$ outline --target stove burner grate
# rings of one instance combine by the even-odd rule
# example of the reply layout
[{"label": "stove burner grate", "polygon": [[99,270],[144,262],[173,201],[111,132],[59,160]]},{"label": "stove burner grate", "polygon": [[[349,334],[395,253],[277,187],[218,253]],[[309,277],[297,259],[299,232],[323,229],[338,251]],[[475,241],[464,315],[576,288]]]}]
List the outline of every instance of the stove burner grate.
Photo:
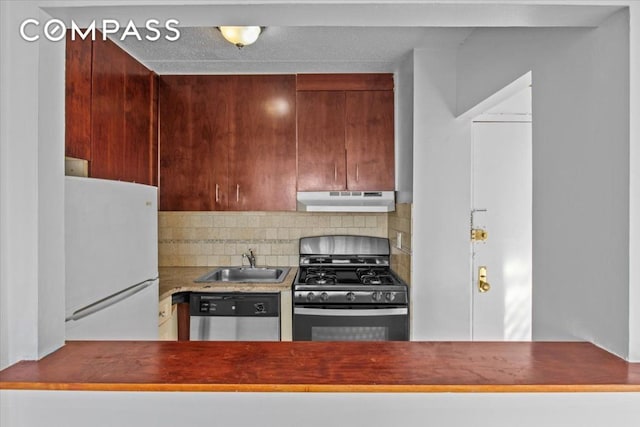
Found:
[{"label": "stove burner grate", "polygon": [[336,274],[335,270],[327,268],[317,267],[313,267],[315,268],[308,268],[307,271],[307,276],[336,276]]},{"label": "stove burner grate", "polygon": [[390,285],[394,284],[392,277],[388,274],[387,270],[382,269],[366,268],[361,268],[356,270],[356,273],[361,283],[365,285]]},{"label": "stove burner grate", "polygon": [[305,279],[305,284],[316,285],[333,285],[337,283],[337,278],[334,276],[307,276],[306,281]]},{"label": "stove burner grate", "polygon": [[387,275],[378,275],[376,276],[362,276],[360,280],[362,284],[367,285],[393,285],[394,283],[393,279]]},{"label": "stove burner grate", "polygon": [[388,268],[380,267],[336,267],[314,266],[312,267],[302,268],[298,281],[299,284],[319,286],[326,286],[337,285],[358,287],[363,285],[374,286],[393,286],[399,284],[393,276]]},{"label": "stove burner grate", "polygon": [[336,284],[338,280],[336,272],[334,270],[325,268],[309,268],[306,272],[305,280],[303,281],[307,284],[316,285],[331,285]]}]

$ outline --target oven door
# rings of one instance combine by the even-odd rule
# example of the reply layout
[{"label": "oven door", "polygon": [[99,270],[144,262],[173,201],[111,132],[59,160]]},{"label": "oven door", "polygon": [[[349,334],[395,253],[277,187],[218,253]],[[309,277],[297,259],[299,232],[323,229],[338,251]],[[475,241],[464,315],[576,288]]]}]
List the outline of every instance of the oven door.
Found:
[{"label": "oven door", "polygon": [[294,306],[293,333],[293,340],[298,341],[405,341],[409,340],[408,323],[408,307],[371,306],[361,307],[349,305],[350,306]]}]

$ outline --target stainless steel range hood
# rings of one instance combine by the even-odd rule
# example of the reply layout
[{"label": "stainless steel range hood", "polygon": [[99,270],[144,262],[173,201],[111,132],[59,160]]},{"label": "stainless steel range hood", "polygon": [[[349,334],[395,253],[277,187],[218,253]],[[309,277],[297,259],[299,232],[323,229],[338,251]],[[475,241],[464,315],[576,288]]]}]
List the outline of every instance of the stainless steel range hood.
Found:
[{"label": "stainless steel range hood", "polygon": [[394,191],[327,191],[323,192],[297,192],[297,211],[323,212],[389,212],[395,210],[395,202]]}]

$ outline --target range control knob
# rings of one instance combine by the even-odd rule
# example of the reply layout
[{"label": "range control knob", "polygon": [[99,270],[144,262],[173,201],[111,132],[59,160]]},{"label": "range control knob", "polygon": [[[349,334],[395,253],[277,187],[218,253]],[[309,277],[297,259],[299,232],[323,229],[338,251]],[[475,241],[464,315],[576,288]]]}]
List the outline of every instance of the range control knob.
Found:
[{"label": "range control knob", "polygon": [[306,297],[307,301],[312,301],[315,297],[314,293],[313,292],[309,292]]},{"label": "range control knob", "polygon": [[323,301],[327,301],[329,299],[329,295],[325,292],[324,292],[320,295],[320,299]]},{"label": "range control knob", "polygon": [[393,301],[395,298],[395,293],[393,292],[386,292],[385,295],[385,299],[388,301]]},{"label": "range control knob", "polygon": [[375,301],[380,301],[382,298],[383,297],[383,293],[379,291],[377,291],[372,293],[372,299]]},{"label": "range control knob", "polygon": [[349,302],[355,301],[356,297],[356,295],[352,292],[348,292],[346,295],[346,297],[347,301],[351,301]]}]

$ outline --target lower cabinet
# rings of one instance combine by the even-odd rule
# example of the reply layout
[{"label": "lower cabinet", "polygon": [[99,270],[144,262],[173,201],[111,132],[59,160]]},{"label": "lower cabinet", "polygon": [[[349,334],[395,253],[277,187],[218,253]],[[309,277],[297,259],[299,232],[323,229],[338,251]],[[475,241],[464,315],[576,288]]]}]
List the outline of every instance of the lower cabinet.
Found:
[{"label": "lower cabinet", "polygon": [[177,305],[172,304],[172,297],[168,296],[161,300],[159,304],[159,340],[170,341],[177,341],[178,337]]},{"label": "lower cabinet", "polygon": [[293,311],[292,302],[292,294],[290,290],[281,291],[280,302],[280,329],[281,341],[292,341],[292,315]]}]

